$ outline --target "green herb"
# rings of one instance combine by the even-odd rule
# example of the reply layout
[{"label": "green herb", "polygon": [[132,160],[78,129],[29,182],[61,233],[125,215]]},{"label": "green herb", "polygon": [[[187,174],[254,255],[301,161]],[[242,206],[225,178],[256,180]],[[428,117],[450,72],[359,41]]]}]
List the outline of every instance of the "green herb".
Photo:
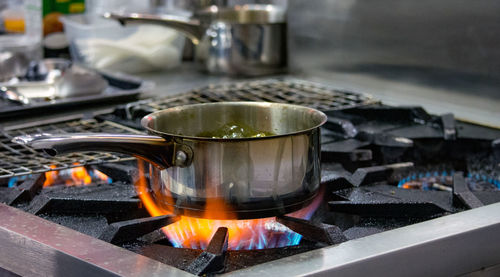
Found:
[{"label": "green herb", "polygon": [[229,123],[222,126],[218,129],[211,131],[206,131],[198,134],[199,137],[220,138],[228,139],[233,138],[241,138],[262,137],[271,136],[275,135],[274,133],[265,131],[258,131],[251,127],[247,125],[239,123],[237,124]]}]

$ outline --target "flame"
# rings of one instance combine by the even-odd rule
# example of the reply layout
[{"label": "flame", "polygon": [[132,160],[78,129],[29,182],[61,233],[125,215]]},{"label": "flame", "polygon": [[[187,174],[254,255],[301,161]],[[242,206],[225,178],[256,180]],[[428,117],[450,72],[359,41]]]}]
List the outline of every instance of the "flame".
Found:
[{"label": "flame", "polygon": [[[45,181],[43,185],[43,187],[48,187],[53,185],[57,179],[58,173],[58,171],[49,171],[45,173]],[[50,165],[51,170],[52,169],[54,169],[57,167],[54,165]]]},{"label": "flame", "polygon": [[[452,170],[449,172],[445,170],[441,171],[437,171],[431,172],[431,171],[415,173],[400,180],[398,184],[398,187],[406,189],[427,190],[452,191],[453,183],[453,175],[456,171]],[[473,173],[469,172],[465,178],[465,180],[471,190],[495,189],[494,190],[500,189],[500,180],[488,175],[477,173]]]},{"label": "flame", "polygon": [[[111,179],[103,173],[95,169],[91,170],[87,170],[87,168],[83,166],[79,166],[73,168],[57,171],[50,171],[45,173],[45,181],[42,187],[49,187],[55,185],[59,185],[63,184],[66,186],[83,186],[88,185],[99,182],[103,182],[110,183]],[[57,168],[54,164],[49,167],[53,169]],[[72,165],[79,165],[76,163]]]},{"label": "flame", "polygon": [[[208,218],[234,218],[228,210],[226,205],[222,201],[210,200],[207,203],[207,211],[204,215],[205,218],[198,218],[182,216],[180,220],[161,229],[175,247],[180,247],[198,249],[205,249],[213,236],[219,227],[227,227],[229,240],[228,243],[228,248],[233,250],[246,249],[256,249],[282,247],[293,245],[297,245],[300,241],[302,236],[294,232],[285,226],[277,222],[275,217],[244,220],[233,220],[223,219],[217,220]],[[147,182],[144,176],[144,165],[140,160],[138,163],[139,175],[139,179],[136,183],[136,187],[139,197],[149,213],[153,216],[157,216],[174,213],[168,206],[159,204],[172,199],[169,195],[164,195],[164,192],[151,194],[148,188]],[[322,191],[315,200],[305,208],[290,214],[290,216],[309,219],[322,201]]]}]

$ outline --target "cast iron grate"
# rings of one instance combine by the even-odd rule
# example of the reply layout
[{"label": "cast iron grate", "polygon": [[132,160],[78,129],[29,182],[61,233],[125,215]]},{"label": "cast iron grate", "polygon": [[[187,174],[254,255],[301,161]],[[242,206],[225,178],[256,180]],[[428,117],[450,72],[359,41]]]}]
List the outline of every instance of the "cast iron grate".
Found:
[{"label": "cast iron grate", "polygon": [[60,170],[79,166],[86,165],[133,160],[134,158],[123,154],[94,152],[83,152],[75,153],[53,157],[29,147],[11,142],[12,138],[22,135],[31,135],[43,133],[57,134],[78,132],[83,133],[93,132],[110,133],[123,133],[138,132],[138,131],[107,121],[100,122],[93,119],[80,119],[82,118],[44,124],[37,126],[15,126],[0,130],[0,178],[7,178],[39,173],[55,170]]},{"label": "cast iron grate", "polygon": [[258,250],[228,250],[228,228],[220,227],[212,238],[207,248],[203,250],[174,248],[159,228],[174,223],[181,218],[173,215],[150,217],[136,196],[136,192],[131,184],[137,179],[135,165],[129,164],[113,164],[112,168],[97,166],[99,170],[120,172],[126,181],[116,181],[110,184],[76,187],[57,186],[41,189],[45,179],[45,174],[33,175],[19,186],[5,190],[4,202],[57,223],[167,264],[197,275],[206,275],[231,271],[342,242],[418,222],[444,214],[460,211],[463,204],[468,208],[473,207],[467,203],[483,205],[490,202],[470,192],[461,181],[463,173],[455,173],[453,193],[447,191],[429,192],[420,192],[398,188],[385,182],[400,171],[413,168],[412,163],[391,164],[359,169],[356,173],[345,174],[348,188],[339,190],[338,182],[345,177],[333,176],[322,170],[322,185],[325,191],[324,205],[317,210],[311,220],[305,220],[284,215],[277,217],[277,222],[303,236],[304,240],[300,245]]},{"label": "cast iron grate", "polygon": [[144,104],[154,110],[159,110],[180,105],[227,101],[261,101],[296,104],[310,107],[325,111],[342,109],[367,105],[372,104],[377,102],[368,95],[336,89],[323,85],[307,81],[295,79],[268,79],[262,80],[211,85],[196,89],[186,93],[161,99],[155,99]]},{"label": "cast iron grate", "polygon": [[[201,275],[211,275],[221,272],[228,272],[349,240],[413,224],[440,216],[493,203],[500,202],[500,190],[472,190],[466,181],[478,172],[487,176],[498,176],[498,131],[469,126],[459,122],[447,122],[450,116],[440,118],[428,115],[422,109],[408,108],[390,108],[390,113],[385,106],[374,106],[332,112],[324,133],[327,139],[322,141],[322,169],[321,174],[322,202],[309,221],[282,215],[277,218],[277,222],[303,236],[299,245],[258,250],[228,250],[228,231],[224,227],[218,230],[205,250],[175,248],[159,227],[177,222],[178,217],[170,215],[150,217],[133,187],[138,178],[135,162],[91,165],[112,178],[114,183],[83,187],[51,187],[42,189],[45,178],[44,174],[33,175],[16,187],[6,188],[0,187],[0,202],[4,202],[52,221],[194,274]],[[450,190],[435,191],[429,190],[415,190],[398,187],[399,183],[420,172],[430,173],[446,171],[450,179]]]},{"label": "cast iron grate", "polygon": [[[171,107],[188,104],[227,101],[265,101],[298,104],[312,107],[322,110],[335,110],[367,105],[377,102],[366,95],[335,89],[322,85],[306,81],[294,79],[268,79],[254,81],[212,85],[193,90],[189,92],[178,95],[160,99],[153,99],[132,103],[126,106],[131,107],[139,106],[145,112],[140,112],[141,118],[146,113]],[[93,119],[87,120],[77,119],[31,127],[13,127],[0,131],[0,179],[5,178],[40,173],[52,170],[59,170],[84,165],[123,161],[134,159],[128,156],[117,154],[92,152],[80,153],[75,153],[58,157],[50,157],[23,145],[19,145],[11,142],[12,138],[19,135],[46,133],[57,134],[75,132],[95,132],[122,133],[137,132],[137,130],[109,121],[97,121]],[[134,118],[127,109],[127,120]]]}]

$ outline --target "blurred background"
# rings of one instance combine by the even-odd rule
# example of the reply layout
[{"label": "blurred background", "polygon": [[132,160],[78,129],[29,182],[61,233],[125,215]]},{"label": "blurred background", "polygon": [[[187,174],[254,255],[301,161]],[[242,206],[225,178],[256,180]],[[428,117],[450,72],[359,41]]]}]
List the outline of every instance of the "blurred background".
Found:
[{"label": "blurred background", "polygon": [[[22,74],[31,60],[43,58],[66,58],[94,69],[134,74],[157,81],[180,66],[193,61],[195,51],[192,42],[176,31],[162,26],[144,25],[128,25],[124,28],[116,21],[102,18],[104,12],[139,12],[164,16],[193,16],[197,12],[213,5],[220,7],[253,4],[272,4],[286,9],[287,74],[298,75],[331,83],[338,87],[370,93],[393,105],[423,100],[433,113],[445,109],[455,111],[460,106],[458,114],[474,118],[478,112],[484,112],[483,117],[498,116],[500,77],[500,2],[492,0],[467,1],[463,0],[424,1],[394,0],[371,1],[367,0],[335,0],[303,1],[294,0],[254,1],[153,0],[145,1],[111,0],[1,0],[0,5],[0,54],[3,62],[14,53],[17,61],[14,72],[2,73],[4,82],[9,76]],[[159,75],[150,72],[166,72]]]}]

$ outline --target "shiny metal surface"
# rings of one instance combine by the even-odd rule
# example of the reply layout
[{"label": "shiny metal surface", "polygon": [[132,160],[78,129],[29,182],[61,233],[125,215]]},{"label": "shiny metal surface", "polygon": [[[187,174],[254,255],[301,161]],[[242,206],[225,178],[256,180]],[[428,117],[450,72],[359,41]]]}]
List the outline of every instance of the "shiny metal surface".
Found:
[{"label": "shiny metal surface", "polygon": [[26,80],[5,83],[4,85],[0,84],[0,93],[6,98],[10,100],[24,105],[64,98],[70,98],[90,96],[104,93],[105,89],[108,88],[108,81],[98,73],[92,70],[76,65],[71,66],[69,61],[61,59],[48,59],[39,62],[37,67],[41,69],[38,73],[34,69],[27,72]]},{"label": "shiny metal surface", "polygon": [[[188,105],[159,111],[145,117],[142,123],[150,132],[159,136],[176,138],[193,153],[192,161],[188,167],[172,167],[161,171],[152,167],[152,179],[160,181],[151,183],[153,191],[160,191],[157,202],[165,209],[174,210],[178,214],[197,216],[203,215],[207,201],[217,200],[228,205],[227,209],[239,218],[252,217],[263,217],[295,210],[304,206],[316,193],[319,187],[320,161],[319,127],[325,122],[327,116],[316,110],[300,106],[274,103],[244,102],[223,102],[219,103]],[[198,134],[212,130],[217,130],[227,124],[240,124],[261,132],[270,132],[276,135],[262,138],[238,138],[232,139],[200,138]]]},{"label": "shiny metal surface", "polygon": [[32,148],[25,145],[20,145],[8,141],[17,136],[50,133],[54,135],[81,132],[102,132],[142,134],[138,131],[109,121],[98,121],[94,119],[85,119],[83,114],[73,116],[61,116],[47,120],[37,119],[26,123],[8,126],[4,125],[2,130],[0,130],[0,140],[4,141],[0,148],[0,159],[3,163],[0,167],[0,178],[8,178],[41,173],[56,170],[61,170],[86,165],[84,166],[106,163],[122,162],[136,160],[129,155],[105,152],[87,152],[75,153],[54,157],[47,156]]},{"label": "shiny metal surface", "polygon": [[193,151],[193,161],[187,168],[173,167],[163,170],[153,167],[151,175],[156,182],[152,182],[151,187],[154,192],[162,192],[154,195],[161,207],[179,214],[194,216],[203,216],[208,209],[207,202],[220,203],[226,206],[227,214],[217,214],[209,217],[222,216],[226,218],[253,218],[266,217],[289,212],[302,208],[316,195],[320,183],[319,134],[318,130],[305,134],[293,135],[262,140],[246,140],[233,142],[203,141],[188,140],[184,141]]},{"label": "shiny metal surface", "polygon": [[114,19],[118,21],[122,24],[154,24],[161,25],[175,29],[183,34],[191,40],[194,44],[198,44],[204,34],[204,30],[201,26],[202,23],[197,19],[193,18],[189,18],[181,16],[167,15],[139,14],[137,13],[115,13],[107,12],[102,16],[109,19]]},{"label": "shiny metal surface", "polygon": [[0,267],[22,276],[194,276],[183,271],[118,247],[51,222],[0,203],[0,253]]},{"label": "shiny metal surface", "polygon": [[[305,133],[318,128],[326,121],[326,115],[315,109],[297,105],[265,102],[216,102],[179,106],[151,113],[142,119],[141,124],[150,132],[159,136],[176,137],[184,139],[233,142],[243,140],[249,140],[254,141]],[[250,137],[225,139],[219,138],[213,138],[201,135],[202,133],[217,130],[227,124],[233,124],[246,126],[255,131],[273,133],[265,137]]]},{"label": "shiny metal surface", "polygon": [[79,151],[107,151],[128,154],[141,158],[155,165],[163,168],[173,166],[173,158],[174,144],[166,141],[162,137],[139,135],[117,134],[83,133],[70,133],[66,134],[56,134],[58,135],[47,134],[27,135],[16,137],[11,141],[19,144],[26,145],[34,149],[41,149],[51,156]]},{"label": "shiny metal surface", "polygon": [[95,71],[77,65],[73,65],[73,66],[65,70],[64,74],[59,78],[55,78],[56,93],[56,97],[64,98],[84,96],[99,94],[103,92],[108,86],[108,81]]},{"label": "shiny metal surface", "polygon": [[67,70],[71,67],[72,63],[70,60],[61,58],[48,58],[38,61],[31,61],[28,70],[26,74],[26,79],[29,81],[39,81],[43,80],[51,83],[55,82],[57,78],[64,74],[66,70]]},{"label": "shiny metal surface", "polygon": [[[344,73],[348,77],[357,74],[353,78],[355,82],[358,75],[369,76],[375,79],[397,81],[407,84],[433,88],[437,90],[445,88],[457,94],[471,94],[475,97],[481,95],[498,99],[498,92],[500,73],[500,51],[498,47],[500,43],[500,2],[493,0],[480,0],[476,1],[456,0],[433,1],[389,0],[378,1],[360,0],[328,0],[308,1],[290,0],[288,8],[289,22],[289,66],[292,72],[300,72],[318,77],[318,72],[322,72],[326,80],[330,80],[332,73]],[[389,91],[397,89],[393,85],[383,88]]]},{"label": "shiny metal surface", "polygon": [[[45,149],[48,154],[55,155],[59,153],[82,151],[112,151],[131,154],[157,165],[151,168],[151,186],[154,198],[159,206],[176,213],[194,216],[204,216],[205,211],[215,208],[207,207],[207,203],[213,200],[224,204],[231,213],[219,215],[234,218],[265,217],[293,211],[299,209],[308,203],[318,192],[320,180],[320,136],[319,127],[326,122],[326,115],[314,109],[295,105],[258,102],[221,102],[215,103],[188,105],[156,112],[143,118],[141,123],[149,132],[159,136],[149,136],[110,134],[66,134],[53,136],[47,135],[17,137],[13,141],[39,149]],[[204,132],[217,130],[228,124],[235,124],[261,132],[269,132],[274,134],[266,137],[253,137],[222,139],[200,136]]]},{"label": "shiny metal surface", "polygon": [[11,78],[21,76],[25,74],[27,70],[30,61],[28,57],[29,54],[23,52],[18,50],[16,51],[6,51],[2,50],[0,53],[0,82],[7,81]]},{"label": "shiny metal surface", "polygon": [[[500,203],[479,208],[439,218],[323,248],[224,274],[223,276],[363,276],[368,273],[373,276],[455,276],[479,271],[484,268],[493,268],[500,263],[500,242],[497,238],[500,231]],[[86,276],[99,274],[99,276],[115,275],[124,276],[194,276],[185,272],[85,235],[0,203],[0,267],[20,275],[39,276]]]},{"label": "shiny metal surface", "polygon": [[500,203],[494,204],[423,222],[361,238],[345,242],[339,245],[331,246],[296,255],[225,274],[225,276],[382,276],[456,276],[500,264],[500,241],[498,237],[500,230]]},{"label": "shiny metal surface", "polygon": [[224,22],[217,22],[211,24],[201,42],[195,49],[195,59],[199,62],[204,65],[206,70],[211,73],[237,75],[256,76],[284,72],[286,65],[286,23],[262,24],[235,24]]},{"label": "shiny metal surface", "polygon": [[224,22],[236,24],[263,24],[284,23],[286,20],[286,10],[281,6],[267,4],[246,4],[244,5],[237,5],[230,7],[209,6],[195,12],[196,16],[211,21]]},{"label": "shiny metal surface", "polygon": [[4,99],[8,100],[14,103],[22,105],[26,105],[30,103],[30,100],[21,93],[18,91],[16,87],[12,87],[2,86],[0,88],[0,97]]},{"label": "shiny metal surface", "polygon": [[196,45],[195,58],[207,72],[234,75],[256,76],[282,72],[286,66],[286,13],[284,9],[273,5],[245,5],[228,8],[220,8],[213,6],[197,12],[193,18],[186,18],[175,16],[162,16],[143,14],[106,13],[104,17],[117,20],[123,24],[130,23],[145,23],[162,25],[173,28],[183,33]]}]

